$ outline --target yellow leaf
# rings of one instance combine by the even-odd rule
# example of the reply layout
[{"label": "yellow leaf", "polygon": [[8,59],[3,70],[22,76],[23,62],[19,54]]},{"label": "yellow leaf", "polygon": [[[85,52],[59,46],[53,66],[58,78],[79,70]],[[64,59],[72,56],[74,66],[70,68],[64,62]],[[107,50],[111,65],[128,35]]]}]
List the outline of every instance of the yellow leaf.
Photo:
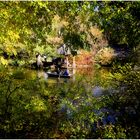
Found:
[{"label": "yellow leaf", "polygon": [[2,57],[0,57],[0,63],[3,65],[8,65],[8,61]]}]

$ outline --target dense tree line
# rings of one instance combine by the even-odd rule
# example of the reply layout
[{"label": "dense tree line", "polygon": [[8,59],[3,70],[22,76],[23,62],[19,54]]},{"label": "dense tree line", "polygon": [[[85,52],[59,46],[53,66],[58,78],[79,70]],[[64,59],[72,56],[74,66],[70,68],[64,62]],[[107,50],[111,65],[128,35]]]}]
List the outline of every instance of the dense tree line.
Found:
[{"label": "dense tree line", "polygon": [[[39,50],[52,54],[54,52],[55,48],[64,43],[68,45],[74,50],[80,48],[96,48],[96,46],[102,47],[103,45],[97,43],[104,39],[108,41],[109,45],[120,44],[127,44],[131,48],[136,48],[139,44],[139,28],[140,24],[139,20],[139,16],[140,2],[100,2],[92,1],[86,2],[82,1],[64,2],[59,1],[49,2],[46,1],[42,2],[0,2],[0,19],[1,17],[0,25],[0,39],[1,61],[2,63],[6,63],[4,60],[2,55],[4,52],[8,54],[8,56],[14,55],[15,56],[20,52],[26,52],[31,56]],[[98,31],[92,29],[94,28],[98,30]]]}]

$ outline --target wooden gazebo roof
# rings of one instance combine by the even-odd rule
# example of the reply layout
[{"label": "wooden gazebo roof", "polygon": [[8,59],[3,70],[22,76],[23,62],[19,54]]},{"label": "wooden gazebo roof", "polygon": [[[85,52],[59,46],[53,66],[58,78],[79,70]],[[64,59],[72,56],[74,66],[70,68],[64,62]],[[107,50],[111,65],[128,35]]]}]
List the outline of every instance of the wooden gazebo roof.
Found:
[{"label": "wooden gazebo roof", "polygon": [[64,44],[62,45],[57,49],[57,53],[61,55],[71,55],[71,51],[69,47],[68,47]]}]

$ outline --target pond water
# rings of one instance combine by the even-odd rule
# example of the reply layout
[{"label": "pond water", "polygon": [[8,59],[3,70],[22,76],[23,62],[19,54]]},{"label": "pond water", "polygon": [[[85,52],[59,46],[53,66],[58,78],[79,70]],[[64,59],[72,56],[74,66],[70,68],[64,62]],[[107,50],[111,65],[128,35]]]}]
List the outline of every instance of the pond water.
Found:
[{"label": "pond water", "polygon": [[88,84],[90,83],[92,85],[96,85],[101,86],[101,81],[106,81],[107,77],[108,78],[110,71],[110,69],[108,68],[103,68],[99,69],[92,67],[86,67],[88,68],[83,67],[85,68],[81,68],[69,69],[69,70],[72,75],[70,79],[68,78],[62,78],[48,77],[47,73],[45,72],[47,71],[41,70],[24,70],[30,73],[32,73],[38,77],[35,78],[42,78],[46,80],[49,84],[54,83],[54,84],[59,83],[75,82],[80,79],[82,83],[84,81]]},{"label": "pond water", "polygon": [[[102,95],[104,95],[104,91],[110,87],[109,75],[110,69],[105,68],[99,69],[92,67],[84,68],[71,69],[70,72],[74,74],[70,79],[60,78],[52,78],[47,76],[46,71],[40,70],[34,70],[22,68],[11,68],[4,70],[0,70],[0,80],[1,78],[0,89],[1,94],[0,97],[0,119],[1,123],[0,136],[2,138],[84,138],[88,136],[95,127],[96,122],[98,122],[98,116],[102,116],[103,111],[100,109],[105,110],[102,102]],[[109,115],[107,119],[103,118],[104,124],[106,124],[109,119],[114,123],[115,119]],[[113,115],[115,114],[111,112]]]}]

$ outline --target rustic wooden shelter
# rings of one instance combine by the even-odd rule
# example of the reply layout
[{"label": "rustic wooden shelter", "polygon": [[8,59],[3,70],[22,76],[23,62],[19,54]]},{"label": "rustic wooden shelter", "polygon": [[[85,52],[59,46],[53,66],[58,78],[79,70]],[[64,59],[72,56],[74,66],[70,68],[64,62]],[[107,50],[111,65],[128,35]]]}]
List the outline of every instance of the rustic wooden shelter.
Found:
[{"label": "rustic wooden shelter", "polygon": [[77,67],[76,66],[75,60],[75,56],[73,56],[71,52],[71,49],[67,46],[65,45],[67,44],[65,44],[61,45],[57,50],[57,53],[61,55],[64,55],[65,56],[66,64],[67,69],[69,65],[68,55],[69,57],[71,54],[73,59],[73,68]]}]

